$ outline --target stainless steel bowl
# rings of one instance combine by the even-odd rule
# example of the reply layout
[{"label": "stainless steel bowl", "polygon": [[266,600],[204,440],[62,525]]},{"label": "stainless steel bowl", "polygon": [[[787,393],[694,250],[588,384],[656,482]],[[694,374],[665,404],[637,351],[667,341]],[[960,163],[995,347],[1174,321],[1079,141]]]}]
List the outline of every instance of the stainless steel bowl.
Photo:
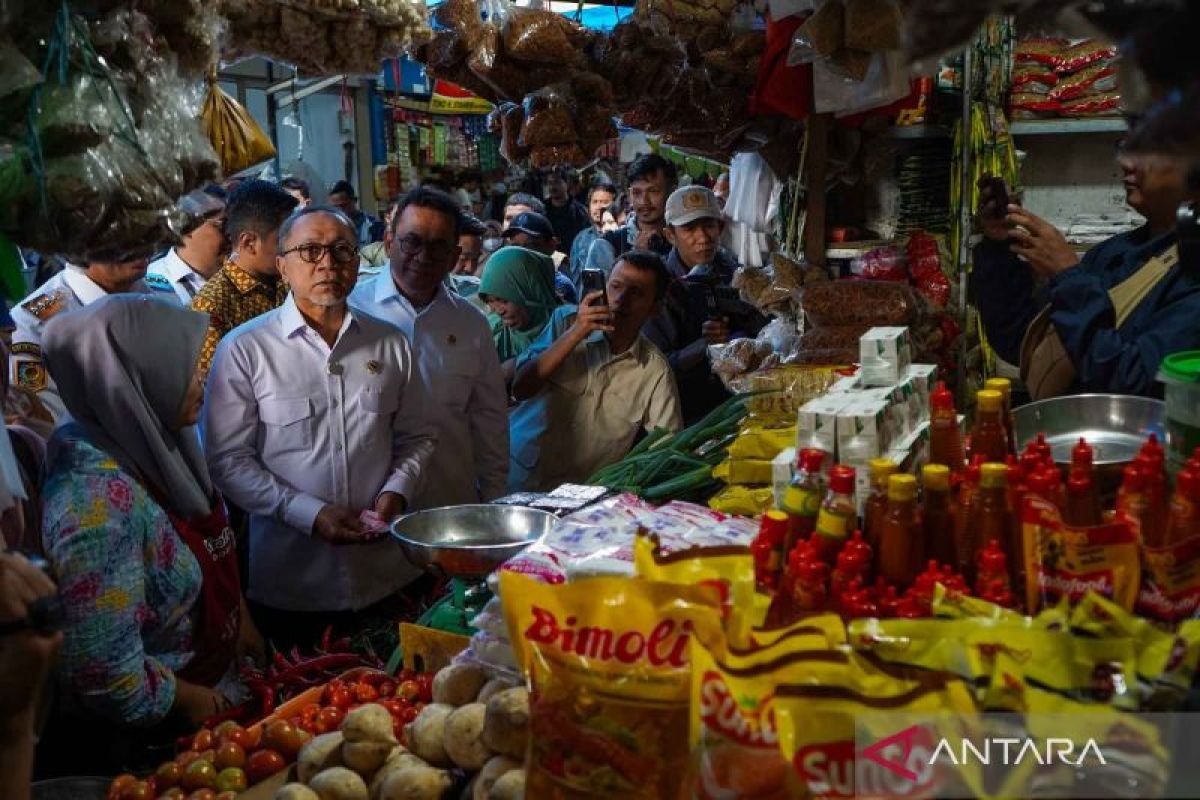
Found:
[{"label": "stainless steel bowl", "polygon": [[413,513],[396,520],[391,527],[391,534],[399,543],[410,562],[431,573],[455,577],[480,578],[489,574],[505,561],[515,556],[551,529],[556,520],[554,515],[546,511],[526,507],[495,505],[464,505],[431,509]]},{"label": "stainless steel bowl", "polygon": [[1119,466],[1132,461],[1151,433],[1163,440],[1165,405],[1162,401],[1141,397],[1103,394],[1088,394],[1049,399],[1015,409],[1013,413],[1014,431],[1019,450],[1042,433],[1051,448],[1055,461],[1061,465],[1070,465],[1072,449],[1082,436],[1094,448],[1094,463],[1098,466]]}]

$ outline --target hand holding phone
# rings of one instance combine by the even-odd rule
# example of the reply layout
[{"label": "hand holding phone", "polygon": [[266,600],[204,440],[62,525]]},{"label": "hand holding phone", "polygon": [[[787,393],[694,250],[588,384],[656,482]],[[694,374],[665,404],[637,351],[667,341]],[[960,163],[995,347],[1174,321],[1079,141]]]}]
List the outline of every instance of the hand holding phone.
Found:
[{"label": "hand holding phone", "polygon": [[608,305],[606,290],[606,286],[607,280],[605,274],[602,270],[594,269],[583,269],[581,275],[581,297],[586,298],[589,294],[600,292],[602,296],[601,302],[597,303],[593,302],[594,305]]}]

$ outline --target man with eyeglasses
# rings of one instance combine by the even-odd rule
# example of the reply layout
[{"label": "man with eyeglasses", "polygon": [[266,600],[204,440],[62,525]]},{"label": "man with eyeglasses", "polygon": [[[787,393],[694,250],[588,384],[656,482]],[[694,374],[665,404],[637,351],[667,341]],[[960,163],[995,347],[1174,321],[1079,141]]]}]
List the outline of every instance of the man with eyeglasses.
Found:
[{"label": "man with eyeglasses", "polygon": [[276,184],[260,180],[245,180],[229,195],[224,230],[232,250],[221,269],[209,280],[192,301],[192,309],[209,314],[209,327],[201,353],[199,368],[202,377],[206,376],[221,338],[240,325],[281,305],[288,290],[280,279],[276,263],[277,230],[297,205],[296,199]]},{"label": "man with eyeglasses", "polygon": [[220,492],[249,513],[249,601],[262,633],[279,646],[310,645],[328,624],[344,632],[375,604],[384,602],[418,574],[392,542],[382,540],[387,524],[414,505],[436,442],[425,413],[429,400],[410,342],[396,327],[349,305],[348,298],[356,283],[360,256],[353,222],[337,209],[310,206],[293,214],[280,228],[278,268],[291,290],[283,305],[238,328],[221,341],[209,380],[202,430],[210,471]]},{"label": "man with eyeglasses", "polygon": [[414,500],[414,508],[487,502],[505,493],[508,464],[507,394],[491,332],[485,317],[472,303],[447,287],[446,280],[458,262],[467,225],[457,201],[446,192],[422,186],[401,199],[394,218],[390,270],[357,285],[350,302],[399,327],[409,339],[431,398],[428,410],[439,444],[428,466],[424,488]]},{"label": "man with eyeglasses", "polygon": [[161,257],[150,263],[146,277],[147,284],[174,291],[182,304],[189,305],[205,284],[221,267],[226,248],[226,242],[223,229],[227,195],[221,187],[211,184],[182,197],[178,205],[189,220],[188,226],[183,232],[179,243],[171,248]]}]

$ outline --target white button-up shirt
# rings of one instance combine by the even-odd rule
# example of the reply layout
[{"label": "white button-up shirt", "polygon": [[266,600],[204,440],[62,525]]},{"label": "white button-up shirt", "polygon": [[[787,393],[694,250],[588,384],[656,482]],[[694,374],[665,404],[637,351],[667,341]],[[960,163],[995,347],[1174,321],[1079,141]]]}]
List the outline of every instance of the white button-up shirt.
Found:
[{"label": "white button-up shirt", "polygon": [[160,282],[164,285],[168,285],[184,306],[189,306],[195,296],[206,283],[206,279],[187,264],[178,254],[173,246],[163,256],[148,265],[146,282]]},{"label": "white button-up shirt", "polygon": [[358,284],[351,297],[351,303],[377,317],[398,326],[408,338],[432,401],[426,409],[437,435],[437,448],[428,466],[424,488],[414,500],[413,509],[491,501],[505,493],[508,464],[508,436],[507,393],[487,319],[468,301],[441,287],[430,304],[418,310],[399,291],[389,270]]},{"label": "white button-up shirt", "polygon": [[[54,382],[49,376],[44,364],[41,342],[45,326],[55,316],[81,308],[107,296],[107,292],[87,276],[83,269],[69,265],[49,279],[29,296],[12,308],[11,315],[15,325],[10,354],[10,379],[13,384],[34,392],[53,417],[56,424],[61,424],[69,418]],[[144,293],[159,296],[171,296],[169,291],[138,280],[131,289],[131,293]]]},{"label": "white button-up shirt", "polygon": [[202,429],[210,471],[218,489],[250,514],[249,598],[277,609],[304,611],[358,610],[392,594],[418,574],[391,539],[370,544],[332,545],[312,531],[321,507],[333,503],[358,513],[373,506],[381,492],[397,492],[409,500],[416,496],[435,441],[422,412],[427,396],[407,339],[396,327],[351,308],[332,348],[306,323],[290,295],[282,306],[240,326],[221,340],[208,381]]}]

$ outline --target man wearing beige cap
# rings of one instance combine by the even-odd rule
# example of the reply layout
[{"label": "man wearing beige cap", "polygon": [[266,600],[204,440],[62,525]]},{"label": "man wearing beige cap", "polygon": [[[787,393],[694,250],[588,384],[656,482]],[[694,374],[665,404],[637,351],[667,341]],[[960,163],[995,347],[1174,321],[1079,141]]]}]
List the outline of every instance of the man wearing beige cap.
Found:
[{"label": "man wearing beige cap", "polygon": [[707,350],[709,345],[722,344],[733,338],[756,335],[766,321],[750,306],[740,301],[730,283],[739,264],[719,244],[724,225],[721,208],[713,191],[699,185],[678,188],[666,200],[664,234],[673,247],[665,261],[673,282],[660,311],[647,323],[643,332],[667,357],[679,387],[685,424],[697,421],[729,396],[719,379],[711,373]]}]

